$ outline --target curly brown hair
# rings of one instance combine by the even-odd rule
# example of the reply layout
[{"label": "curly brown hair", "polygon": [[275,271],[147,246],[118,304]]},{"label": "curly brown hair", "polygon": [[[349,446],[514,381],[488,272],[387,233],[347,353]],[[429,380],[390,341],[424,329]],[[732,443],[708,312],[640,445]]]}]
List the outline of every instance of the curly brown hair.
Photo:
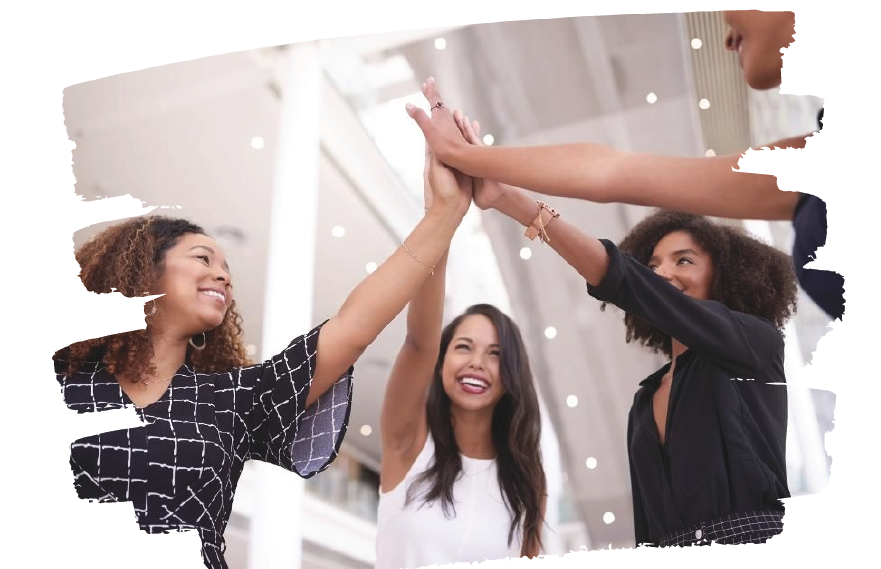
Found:
[{"label": "curly brown hair", "polygon": [[[647,265],[658,242],[671,232],[683,231],[689,234],[696,244],[709,254],[714,268],[710,297],[735,311],[765,318],[781,330],[797,309],[797,283],[792,260],[788,255],[750,236],[740,228],[715,223],[702,216],[660,209],[635,226],[619,245],[621,251],[630,255],[643,265]],[[654,352],[672,357],[671,338],[653,326],[629,314],[625,314],[626,342],[639,341]]]},{"label": "curly brown hair", "polygon": [[[116,291],[127,297],[149,296],[163,273],[165,253],[187,234],[207,235],[202,228],[186,220],[160,216],[145,216],[114,225],[96,235],[80,247],[75,256],[81,268],[80,276],[86,289],[101,294]],[[102,362],[109,373],[124,376],[133,381],[157,372],[152,362],[154,352],[146,330],[136,330],[75,343],[54,353],[53,359],[67,364],[66,375],[73,375],[87,362]],[[205,333],[206,345],[202,351],[187,347],[186,360],[197,372],[208,373],[226,372],[235,367],[249,364],[242,339],[241,319],[233,300],[221,325]],[[144,307],[148,325],[154,303],[149,301]]]}]

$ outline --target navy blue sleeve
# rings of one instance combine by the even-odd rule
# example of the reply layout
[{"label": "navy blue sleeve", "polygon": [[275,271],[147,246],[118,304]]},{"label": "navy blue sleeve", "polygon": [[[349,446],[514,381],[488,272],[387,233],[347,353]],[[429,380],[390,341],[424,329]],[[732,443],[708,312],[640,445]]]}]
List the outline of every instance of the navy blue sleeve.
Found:
[{"label": "navy blue sleeve", "polygon": [[842,319],[844,311],[844,279],[840,274],[830,271],[811,269],[805,269],[804,265],[815,259],[817,249],[825,245],[827,230],[826,205],[824,201],[813,195],[803,194],[798,203],[793,221],[795,233],[792,256],[796,274],[800,285],[812,300],[831,317],[835,319]]},{"label": "navy blue sleeve", "polygon": [[676,339],[695,352],[705,356],[741,377],[752,378],[756,372],[764,369],[782,352],[783,338],[777,329],[766,319],[732,310],[720,302],[709,300],[699,300],[686,295],[632,257],[621,252],[611,241],[601,240],[609,256],[609,267],[601,283],[595,287],[587,285],[588,293],[599,300],[609,302]]}]

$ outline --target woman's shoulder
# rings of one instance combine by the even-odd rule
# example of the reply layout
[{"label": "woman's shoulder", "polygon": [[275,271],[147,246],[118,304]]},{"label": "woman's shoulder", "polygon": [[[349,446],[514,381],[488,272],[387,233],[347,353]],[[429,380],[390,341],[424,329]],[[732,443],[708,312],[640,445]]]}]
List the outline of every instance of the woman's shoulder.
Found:
[{"label": "woman's shoulder", "polygon": [[234,367],[225,371],[215,371],[193,370],[194,375],[200,383],[208,382],[221,387],[226,386],[238,388],[254,388],[259,381],[264,368],[264,362],[250,364]]}]

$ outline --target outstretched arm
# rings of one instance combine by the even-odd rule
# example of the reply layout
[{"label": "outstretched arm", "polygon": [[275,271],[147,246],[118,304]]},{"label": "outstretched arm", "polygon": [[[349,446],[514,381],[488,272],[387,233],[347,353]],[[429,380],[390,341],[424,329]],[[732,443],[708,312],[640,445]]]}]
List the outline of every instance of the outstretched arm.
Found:
[{"label": "outstretched arm", "polygon": [[[417,455],[426,436],[425,401],[427,390],[431,382],[438,355],[443,317],[447,252],[436,266],[434,276],[425,282],[410,302],[407,315],[407,334],[393,367],[386,387],[380,422],[382,446],[382,480],[384,489],[388,490],[399,482]],[[430,207],[432,198],[429,176],[432,169],[444,168],[434,159],[427,145],[424,180],[426,205]],[[450,178],[456,177],[462,191],[468,193],[472,183],[471,178],[459,175],[448,169],[442,169],[438,174]]]},{"label": "outstretched arm", "polygon": [[437,279],[437,275],[431,276],[447,250],[455,231],[471,204],[471,186],[460,187],[447,167],[439,163],[429,171],[433,202],[430,209],[401,246],[380,266],[354,289],[335,315],[323,327],[319,337],[316,369],[306,406],[314,402],[333,385],[406,305],[428,279]]},{"label": "outstretched arm", "polygon": [[[693,349],[715,359],[736,372],[748,374],[765,367],[775,355],[781,343],[780,336],[771,324],[756,317],[733,312],[718,302],[696,300],[685,295],[631,258],[627,258],[615,247],[591,237],[561,218],[551,219],[547,211],[542,213],[549,245],[586,279],[591,294],[602,300],[610,301],[627,312],[653,325]],[[482,208],[493,207],[526,227],[531,225],[539,213],[538,205],[522,190],[493,181],[475,181],[474,201]],[[455,111],[454,116],[466,140],[473,144],[480,144],[475,129],[477,125]]]},{"label": "outstretched arm", "polygon": [[[435,109],[429,118],[421,109],[411,108],[407,111],[420,127],[434,152],[442,162],[468,175],[533,190],[547,195],[584,199],[600,203],[621,203],[671,209],[703,215],[744,219],[792,220],[799,193],[780,191],[774,176],[736,172],[740,155],[713,157],[675,157],[627,152],[595,144],[575,144],[528,147],[489,147],[467,144],[448,108]],[[778,148],[804,148],[806,137],[794,137],[769,145]],[[427,84],[427,96],[438,98],[434,82],[430,79]]]}]

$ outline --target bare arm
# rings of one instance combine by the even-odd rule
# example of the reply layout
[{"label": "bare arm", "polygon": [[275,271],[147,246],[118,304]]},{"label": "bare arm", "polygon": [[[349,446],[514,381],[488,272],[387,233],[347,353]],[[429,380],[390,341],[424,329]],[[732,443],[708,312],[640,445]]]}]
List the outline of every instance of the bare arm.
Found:
[{"label": "bare arm", "polygon": [[[584,199],[600,203],[612,202],[671,209],[712,216],[747,219],[792,220],[799,193],[780,191],[774,176],[735,172],[741,155],[714,157],[679,157],[633,153],[593,144],[575,144],[513,148],[476,146],[466,142],[449,109],[436,109],[430,117],[418,109],[410,113],[421,129],[438,158],[446,164],[470,176],[492,180],[549,195]],[[804,148],[806,137],[795,137],[768,145],[779,148]],[[427,92],[430,96],[436,89],[430,81]]]},{"label": "bare arm", "polygon": [[[436,269],[447,251],[454,233],[471,203],[471,185],[459,187],[450,169],[439,163],[429,171],[433,201],[431,208],[405,241],[406,246],[419,260],[415,259],[401,246],[373,273],[358,285],[344,302],[336,315],[320,331],[316,369],[306,406],[313,403],[332,386],[384,329],[401,311],[428,279],[439,279]],[[427,265],[435,267],[435,276],[430,276],[431,270]]]},{"label": "bare arm", "polygon": [[[605,248],[599,240],[584,233],[561,217],[555,219],[548,224],[546,230],[549,245],[575,269],[591,285],[597,286],[606,274],[609,258]],[[538,206],[523,190],[503,185],[501,189],[501,196],[494,201],[493,205],[495,209],[517,221],[525,227],[529,226],[538,214]]]},{"label": "bare arm", "polygon": [[443,314],[446,254],[437,267],[434,278],[425,283],[409,305],[407,317],[407,335],[401,347],[387,383],[380,420],[380,426],[384,460],[389,455],[410,455],[426,433],[425,410],[425,400],[438,356]]},{"label": "bare arm", "polygon": [[[381,481],[386,491],[397,484],[415,460],[427,433],[425,414],[425,400],[438,356],[443,317],[447,252],[443,255],[432,278],[426,281],[410,302],[407,315],[407,334],[391,372],[386,388],[380,420],[380,431],[382,443],[382,464]],[[440,163],[434,160],[426,144],[426,166],[424,180],[426,204],[432,204],[432,193],[429,178],[430,169],[442,167]],[[471,178],[455,174],[448,170],[438,172],[450,178],[456,177],[456,181],[465,192],[472,185]]]},{"label": "bare arm", "polygon": [[678,210],[697,214],[742,219],[792,220],[799,193],[779,191],[775,176],[736,172],[740,155],[701,158],[652,155],[631,153],[591,144],[566,145],[524,148],[482,147],[464,147],[448,159],[448,165],[468,174],[526,188],[548,195],[583,199],[600,203],[621,203]]}]

